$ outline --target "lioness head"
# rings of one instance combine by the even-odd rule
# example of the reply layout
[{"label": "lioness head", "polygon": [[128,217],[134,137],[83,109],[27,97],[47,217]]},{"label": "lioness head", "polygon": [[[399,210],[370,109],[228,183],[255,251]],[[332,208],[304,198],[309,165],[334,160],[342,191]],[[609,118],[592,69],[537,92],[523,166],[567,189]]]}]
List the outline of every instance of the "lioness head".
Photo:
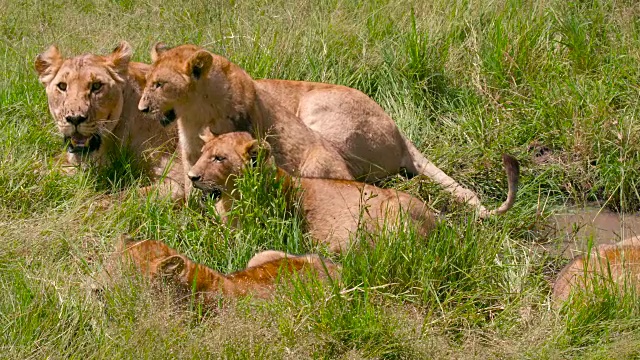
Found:
[{"label": "lioness head", "polygon": [[249,163],[254,164],[258,157],[258,153],[261,148],[266,159],[271,148],[267,142],[255,140],[248,132],[232,132],[216,136],[212,134],[209,128],[206,128],[200,136],[205,143],[202,149],[202,154],[188,174],[195,187],[210,195],[217,196],[223,193],[230,194],[235,187],[235,178],[241,174],[245,165]]},{"label": "lioness head", "polygon": [[64,58],[55,45],[36,57],[35,65],[40,81],[45,87],[50,111],[67,145],[67,150],[72,153],[88,153],[98,149],[101,143],[101,135],[112,132],[117,124],[122,111],[124,98],[123,91],[125,79],[128,73],[128,67],[132,52],[130,45],[123,41],[112,53],[106,56],[87,54],[70,58]]},{"label": "lioness head", "polygon": [[165,126],[176,120],[175,106],[186,99],[194,88],[196,83],[207,76],[213,61],[212,54],[194,45],[183,45],[170,49],[161,43],[157,43],[152,49],[151,54],[153,65],[146,78],[146,85],[138,107],[141,112],[161,112],[164,116],[160,123]]}]

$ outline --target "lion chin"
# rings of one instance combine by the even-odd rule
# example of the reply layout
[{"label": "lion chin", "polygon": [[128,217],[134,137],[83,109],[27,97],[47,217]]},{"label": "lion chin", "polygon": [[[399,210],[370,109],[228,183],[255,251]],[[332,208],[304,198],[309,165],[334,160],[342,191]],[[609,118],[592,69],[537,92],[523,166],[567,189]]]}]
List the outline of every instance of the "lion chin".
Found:
[{"label": "lion chin", "polygon": [[195,181],[197,182],[193,182],[193,186],[198,189],[202,191],[203,195],[202,197],[204,201],[209,200],[218,200],[222,195],[222,189],[214,185],[215,186],[210,186],[206,185],[201,182]]},{"label": "lion chin", "polygon": [[66,145],[68,153],[77,154],[88,154],[93,152],[99,149],[101,145],[102,141],[100,134],[93,134],[89,136],[85,136],[78,133],[72,134],[74,135],[64,137],[64,141]]}]

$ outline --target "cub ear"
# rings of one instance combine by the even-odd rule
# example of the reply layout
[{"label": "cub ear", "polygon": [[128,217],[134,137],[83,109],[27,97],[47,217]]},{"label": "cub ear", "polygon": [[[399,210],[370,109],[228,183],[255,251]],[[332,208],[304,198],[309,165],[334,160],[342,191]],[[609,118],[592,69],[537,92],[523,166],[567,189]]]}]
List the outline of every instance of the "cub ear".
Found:
[{"label": "cub ear", "polygon": [[162,42],[158,42],[152,47],[151,52],[151,56],[152,62],[156,62],[161,54],[170,49],[167,45]]},{"label": "cub ear", "polygon": [[58,49],[55,45],[51,45],[46,51],[40,54],[36,57],[34,65],[36,70],[38,73],[40,82],[46,86],[52,81],[60,67],[63,61],[62,56]]},{"label": "cub ear", "polygon": [[132,49],[128,42],[122,41],[113,51],[107,58],[113,65],[114,70],[119,74],[126,74],[128,70],[128,66],[132,55]]},{"label": "cub ear", "polygon": [[161,261],[158,266],[158,271],[159,275],[163,277],[167,277],[176,276],[182,273],[186,265],[184,257],[180,255],[173,255]]},{"label": "cub ear", "polygon": [[135,242],[135,240],[131,235],[127,233],[122,233],[124,234],[121,234],[116,242],[116,251],[121,252],[125,250],[130,245]]},{"label": "cub ear", "polygon": [[245,152],[250,160],[252,167],[257,165],[260,152],[262,152],[262,160],[269,158],[271,150],[269,143],[263,140],[260,141],[256,140],[252,140],[246,144]]},{"label": "cub ear", "polygon": [[211,67],[213,60],[213,55],[205,50],[199,50],[194,54],[190,57],[186,64],[186,73],[196,79],[200,79],[202,77],[206,77]]},{"label": "cub ear", "polygon": [[211,132],[210,127],[207,126],[201,131],[199,135],[200,139],[204,141],[206,143],[216,138],[216,135]]}]

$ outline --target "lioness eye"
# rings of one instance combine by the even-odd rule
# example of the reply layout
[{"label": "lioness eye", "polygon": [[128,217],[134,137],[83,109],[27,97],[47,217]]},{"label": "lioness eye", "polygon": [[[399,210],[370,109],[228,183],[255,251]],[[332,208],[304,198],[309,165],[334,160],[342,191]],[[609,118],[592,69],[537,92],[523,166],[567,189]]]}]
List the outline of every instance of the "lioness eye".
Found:
[{"label": "lioness eye", "polygon": [[212,159],[213,162],[222,162],[222,161],[226,160],[226,158],[221,156],[214,156]]},{"label": "lioness eye", "polygon": [[103,84],[100,82],[93,82],[91,85],[91,90],[92,92],[96,92],[100,90],[102,88]]},{"label": "lioness eye", "polygon": [[155,89],[162,87],[163,83],[158,81],[153,83],[154,88],[157,88]]},{"label": "lioness eye", "polygon": [[58,89],[62,91],[66,91],[67,88],[67,84],[65,82],[61,82],[57,84]]}]

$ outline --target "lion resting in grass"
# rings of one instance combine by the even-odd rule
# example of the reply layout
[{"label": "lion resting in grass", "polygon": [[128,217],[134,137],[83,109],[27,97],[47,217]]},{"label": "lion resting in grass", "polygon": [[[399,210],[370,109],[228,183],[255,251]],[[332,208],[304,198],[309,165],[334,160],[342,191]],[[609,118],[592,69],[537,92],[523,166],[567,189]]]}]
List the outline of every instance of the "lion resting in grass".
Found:
[{"label": "lion resting in grass", "polygon": [[271,145],[277,164],[291,174],[307,177],[342,179],[355,178],[371,182],[403,170],[412,175],[424,174],[442,186],[457,199],[478,208],[481,218],[506,211],[507,203],[492,211],[485,210],[474,192],[464,188],[425,158],[409,140],[402,135],[394,122],[377,103],[358,90],[343,86],[310,82],[275,80],[254,80],[242,69],[225,58],[193,45],[184,45],[169,49],[162,44],[157,44],[152,50],[152,69],[147,77],[147,84],[139,106],[142,111],[164,114],[164,123],[169,123],[177,119],[186,173],[199,158],[203,143],[198,136],[204,127],[210,127],[212,132],[218,134],[236,131],[247,131],[259,138],[265,138]]},{"label": "lion resting in grass", "polygon": [[268,298],[273,294],[280,278],[288,276],[297,275],[303,280],[311,276],[316,276],[323,281],[329,278],[338,279],[340,267],[329,260],[314,255],[296,256],[277,251],[265,251],[254,256],[246,269],[226,275],[213,270],[201,264],[197,264],[161,242],[151,240],[135,241],[127,235],[122,235],[118,248],[118,253],[126,261],[134,264],[145,275],[153,279],[166,278],[186,292],[194,291],[198,297],[202,299],[204,304],[214,304],[220,296],[235,297],[250,295],[260,298]]},{"label": "lion resting in grass", "polygon": [[[251,78],[241,68],[221,57],[217,57],[194,46],[185,45],[165,51],[156,46],[152,54],[153,64],[138,108],[143,112],[163,113],[165,125],[177,119],[185,173],[195,164],[201,153],[202,142],[198,136],[205,126],[218,133],[232,132],[239,129],[247,130],[265,137],[272,144],[273,154],[279,164],[288,171],[308,176],[328,178],[352,178],[345,161],[329,143],[302,123],[294,114],[285,109],[267,93],[256,88]],[[189,191],[189,186],[184,190]]]},{"label": "lion resting in grass", "polygon": [[137,109],[146,74],[151,69],[149,65],[130,61],[132,50],[128,43],[122,42],[112,53],[106,56],[87,54],[69,58],[64,58],[55,45],[36,57],[35,66],[41,83],[45,86],[50,111],[60,132],[63,136],[67,147],[67,162],[72,165],[91,163],[105,166],[116,151],[126,147],[134,154],[136,162],[154,179],[162,178],[162,183],[158,185],[164,193],[171,193],[175,199],[183,198],[183,186],[184,176],[181,170],[180,162],[172,159],[175,155],[178,140],[175,128],[165,128],[159,123],[160,117],[141,113]]},{"label": "lion resting in grass", "polygon": [[559,304],[568,299],[572,291],[579,289],[592,291],[595,283],[605,285],[612,282],[621,289],[625,290],[625,285],[638,291],[640,290],[640,237],[632,237],[615,244],[604,244],[596,247],[586,256],[577,256],[560,272],[553,286],[553,299]]},{"label": "lion resting in grass", "polygon": [[[421,200],[406,193],[390,189],[384,189],[355,181],[293,177],[278,167],[276,175],[283,183],[283,191],[292,208],[299,199],[294,195],[299,186],[301,193],[301,211],[308,231],[315,240],[329,244],[330,250],[338,252],[346,250],[352,235],[362,226],[371,231],[398,226],[403,229],[412,225],[420,235],[426,236],[435,224],[434,215]],[[254,140],[248,132],[234,132],[215,136],[207,128],[202,135],[204,143],[201,157],[191,169],[188,175],[194,186],[209,194],[222,197],[216,206],[221,215],[231,210],[234,197],[238,196],[235,185],[235,178],[241,175],[246,164],[255,164],[260,148],[268,154],[270,147],[268,143]],[[505,165],[511,174],[509,192],[508,208],[513,204],[515,197],[517,174],[517,161],[509,157],[505,157]]]}]

